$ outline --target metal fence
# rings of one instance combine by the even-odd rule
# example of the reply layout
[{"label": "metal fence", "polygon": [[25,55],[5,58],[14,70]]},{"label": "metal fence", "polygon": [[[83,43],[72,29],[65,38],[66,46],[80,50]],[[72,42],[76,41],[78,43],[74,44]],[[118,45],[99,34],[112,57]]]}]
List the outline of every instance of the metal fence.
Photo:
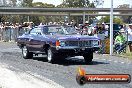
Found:
[{"label": "metal fence", "polygon": [[[128,44],[128,31],[114,31],[114,43],[113,50],[115,54],[127,53],[126,52]],[[120,35],[122,35],[123,36],[122,43],[116,43],[116,38]],[[124,42],[123,43],[123,41],[124,41]]]},{"label": "metal fence", "polygon": [[11,41],[15,41],[17,37],[21,35],[27,31],[29,29],[26,27],[18,27],[14,28],[10,26],[6,26],[8,27],[0,28],[0,41],[8,42]]},{"label": "metal fence", "polygon": [[[128,45],[128,32],[126,31],[114,30],[113,33],[113,53],[117,54],[118,52],[118,54],[125,53],[126,53],[126,49]],[[97,34],[96,36],[100,37],[101,39],[101,47],[99,51],[97,52],[102,54],[106,53],[109,53],[110,49],[110,43],[109,32],[106,33],[108,33],[107,37],[106,34]],[[116,40],[118,36],[119,39],[119,35],[122,35],[123,37],[123,39],[118,41],[124,41],[122,42],[118,42],[117,44]]]}]

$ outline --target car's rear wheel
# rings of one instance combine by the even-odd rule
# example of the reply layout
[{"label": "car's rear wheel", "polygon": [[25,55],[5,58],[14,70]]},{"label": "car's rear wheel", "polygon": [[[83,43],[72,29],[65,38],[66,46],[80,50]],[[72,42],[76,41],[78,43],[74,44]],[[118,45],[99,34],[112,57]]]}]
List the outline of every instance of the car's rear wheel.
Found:
[{"label": "car's rear wheel", "polygon": [[85,63],[89,63],[92,62],[93,56],[93,52],[88,52],[90,53],[86,53],[83,55],[85,62]]},{"label": "car's rear wheel", "polygon": [[22,49],[22,54],[24,59],[32,59],[33,57],[33,53],[31,51],[30,53],[26,46],[23,46]]}]

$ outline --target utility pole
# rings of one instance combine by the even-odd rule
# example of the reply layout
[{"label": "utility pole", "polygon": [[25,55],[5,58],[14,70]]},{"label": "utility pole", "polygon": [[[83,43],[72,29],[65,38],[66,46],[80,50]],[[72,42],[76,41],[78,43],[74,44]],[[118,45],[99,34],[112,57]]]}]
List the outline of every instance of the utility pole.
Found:
[{"label": "utility pole", "polygon": [[83,25],[85,22],[85,17],[86,13],[84,11],[83,13]]},{"label": "utility pole", "polygon": [[29,15],[27,20],[29,21],[27,22],[30,22],[30,18]]},{"label": "utility pole", "polygon": [[113,53],[113,0],[111,0],[111,4],[110,15],[110,55],[114,54]]}]

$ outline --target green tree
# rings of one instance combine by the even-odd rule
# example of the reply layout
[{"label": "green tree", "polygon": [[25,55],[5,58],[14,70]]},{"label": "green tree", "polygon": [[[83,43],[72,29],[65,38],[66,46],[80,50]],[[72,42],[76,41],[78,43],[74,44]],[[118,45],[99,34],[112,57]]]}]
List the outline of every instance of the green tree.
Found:
[{"label": "green tree", "polygon": [[33,0],[21,0],[22,6],[25,7],[32,7],[32,4]]},{"label": "green tree", "polygon": [[36,3],[32,3],[33,7],[37,7],[42,8],[44,5],[44,3],[40,2],[34,2]]},{"label": "green tree", "polygon": [[[56,17],[48,16],[30,16],[31,19],[29,20],[31,20],[36,24],[41,23],[39,22],[48,23],[50,21],[56,21],[54,20],[55,18]],[[39,2],[34,2],[36,3],[32,3],[33,8],[34,7],[43,8],[54,8],[56,6],[52,4],[50,4]]]},{"label": "green tree", "polygon": [[45,8],[54,8],[56,6],[52,4],[50,4],[39,2],[34,2],[36,3],[32,3],[33,8],[34,7]]},{"label": "green tree", "polygon": [[[56,7],[63,8],[95,8],[95,6],[93,2],[91,3],[90,4],[90,0],[63,0],[62,4],[61,4]],[[78,23],[82,23],[82,16],[72,17],[70,15],[70,19],[76,21]],[[94,18],[96,17],[90,17],[90,20]],[[88,13],[92,13],[94,12],[90,12]],[[88,19],[88,17],[85,18]],[[90,22],[92,22],[91,20]],[[78,11],[78,13],[79,13],[79,12]]]},{"label": "green tree", "polygon": [[104,22],[109,23],[110,21],[110,16],[104,16],[106,17],[100,17],[102,18],[98,21],[102,22],[100,23]]},{"label": "green tree", "polygon": [[10,18],[8,15],[2,15],[1,20],[3,22],[8,22]]},{"label": "green tree", "polygon": [[44,3],[44,6],[42,7],[47,8],[54,8],[55,6],[56,5]]},{"label": "green tree", "polygon": [[63,3],[57,7],[61,6],[64,7],[81,7],[79,8],[86,7],[95,7],[93,3],[89,3],[91,2],[88,0],[63,0]]},{"label": "green tree", "polygon": [[10,0],[13,7],[17,6],[17,0]]},{"label": "green tree", "polygon": [[123,20],[117,17],[113,19],[113,22],[119,24],[123,24]]},{"label": "green tree", "polygon": [[16,7],[17,5],[17,0],[7,0],[9,1],[4,0],[3,5],[4,3],[3,7],[4,6]]},{"label": "green tree", "polygon": [[[110,16],[104,16],[106,17],[102,17],[100,20],[101,24],[103,22],[110,23]],[[122,18],[121,20],[119,17],[114,17],[113,20],[113,22],[119,24],[123,24]]]},{"label": "green tree", "polygon": [[[132,16],[121,16],[120,18],[124,21],[122,22],[129,23],[130,21],[130,19]],[[122,8],[122,9],[126,8],[130,8],[130,5],[128,4],[122,4],[124,5],[120,5],[116,8]],[[120,14],[127,14],[132,12],[120,12]]]},{"label": "green tree", "polygon": [[92,1],[96,7],[100,6],[103,7],[104,1],[105,0],[94,0]]},{"label": "green tree", "polygon": [[[18,7],[18,6],[22,6],[22,7],[32,7],[32,2],[33,0],[8,0],[8,2],[6,0],[3,0],[4,1],[4,6]],[[5,16],[3,15],[3,16],[0,16],[1,22],[5,22],[6,21],[15,23],[15,22],[21,22],[22,20],[27,20],[27,19],[23,19],[23,18],[26,18],[24,16],[20,16],[20,15],[7,15]],[[20,2],[20,4],[18,4],[18,1]],[[20,5],[20,4],[22,4]]]}]

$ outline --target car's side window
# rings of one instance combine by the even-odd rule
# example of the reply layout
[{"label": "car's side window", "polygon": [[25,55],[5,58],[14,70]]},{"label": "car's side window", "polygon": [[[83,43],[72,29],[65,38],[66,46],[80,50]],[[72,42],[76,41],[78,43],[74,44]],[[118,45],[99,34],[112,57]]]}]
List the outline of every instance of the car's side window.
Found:
[{"label": "car's side window", "polygon": [[48,34],[48,27],[43,27],[43,32],[44,34]]},{"label": "car's side window", "polygon": [[41,29],[39,28],[35,28],[31,30],[30,33],[31,34],[35,35],[40,34],[41,34]]},{"label": "car's side window", "polygon": [[37,29],[36,32],[37,35],[42,35],[42,30],[41,29]]}]

